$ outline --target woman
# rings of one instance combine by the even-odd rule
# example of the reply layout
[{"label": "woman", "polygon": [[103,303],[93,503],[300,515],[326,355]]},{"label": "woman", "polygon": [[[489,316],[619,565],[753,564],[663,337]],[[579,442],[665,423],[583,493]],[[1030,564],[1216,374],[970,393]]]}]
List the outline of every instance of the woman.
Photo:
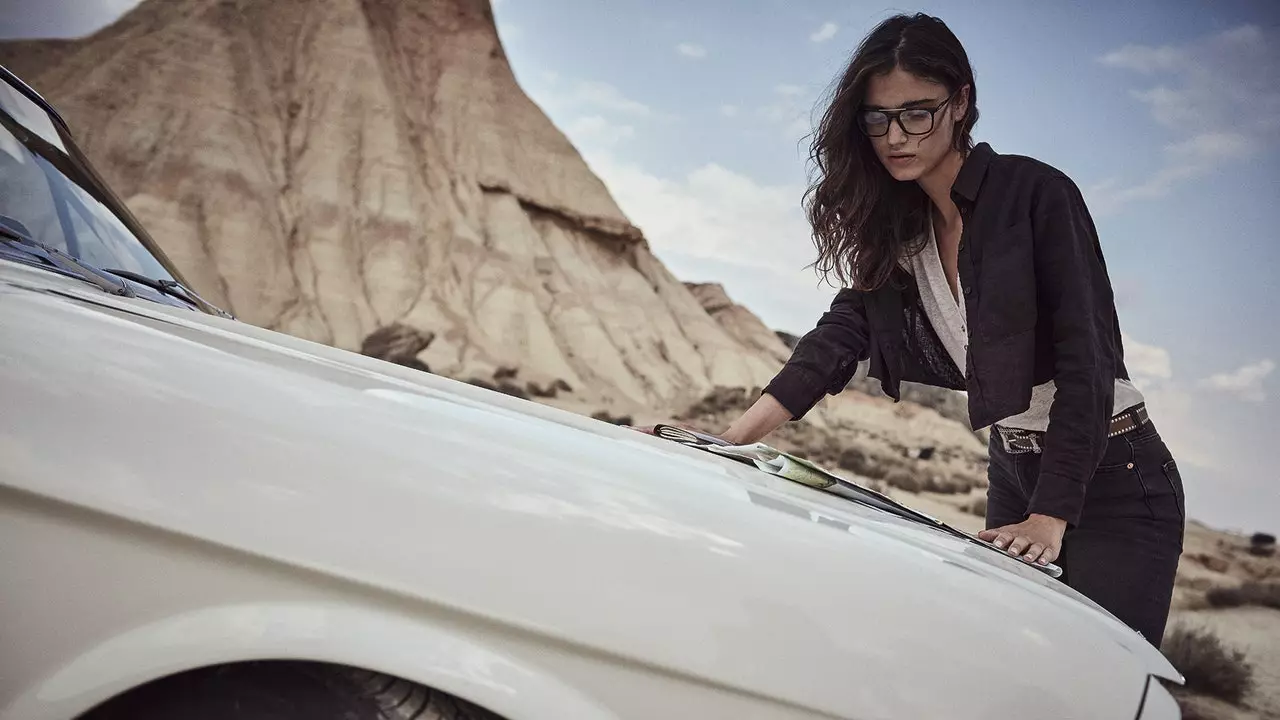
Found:
[{"label": "woman", "polygon": [[824,396],[842,391],[864,359],[888,395],[897,400],[902,380],[967,391],[972,427],[991,427],[987,527],[978,536],[1031,561],[1062,565],[1064,580],[1159,646],[1165,629],[1182,541],[1184,502],[1178,467],[1145,411],[1142,394],[1129,382],[1110,282],[1092,220],[1078,189],[1064,173],[1031,158],[998,154],[986,143],[974,145],[970,134],[978,116],[973,73],[963,47],[942,21],[920,15],[891,17],[869,33],[835,89],[811,148],[817,174],[805,197],[818,251],[817,269],[840,280],[843,289],[755,404],[721,435],[732,443],[751,443],[805,414]]}]

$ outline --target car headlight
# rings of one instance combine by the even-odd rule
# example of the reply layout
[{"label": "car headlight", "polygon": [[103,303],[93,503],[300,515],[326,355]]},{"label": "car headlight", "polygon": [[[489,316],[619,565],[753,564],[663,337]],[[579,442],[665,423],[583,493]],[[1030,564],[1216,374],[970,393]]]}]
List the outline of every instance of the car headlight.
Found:
[{"label": "car headlight", "polygon": [[1147,689],[1137,716],[1135,720],[1181,720],[1182,716],[1181,711],[1176,701],[1160,680],[1154,676],[1149,676]]}]

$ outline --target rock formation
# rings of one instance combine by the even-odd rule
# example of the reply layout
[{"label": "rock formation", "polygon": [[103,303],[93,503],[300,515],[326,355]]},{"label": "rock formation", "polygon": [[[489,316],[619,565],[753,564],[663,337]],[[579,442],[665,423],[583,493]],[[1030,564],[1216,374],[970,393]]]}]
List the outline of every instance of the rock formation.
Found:
[{"label": "rock formation", "polygon": [[776,332],[769,329],[756,315],[746,308],[733,302],[728,296],[723,286],[717,283],[685,283],[704,308],[720,325],[725,331],[741,345],[775,361],[779,366],[788,360],[791,350]]},{"label": "rock formation", "polygon": [[602,401],[664,407],[696,398],[713,386],[762,386],[785,359],[785,349],[758,342],[764,326],[752,327],[738,308],[726,330],[659,261],[567,139],[517,85],[498,38],[488,0],[147,0],[111,26],[83,40],[0,42],[0,61],[49,98],[68,120],[89,156],[200,292],[251,323],[356,351],[382,327],[392,336],[434,335],[417,359],[437,372],[458,377],[489,376],[497,367],[519,366],[525,379],[589,390]]}]

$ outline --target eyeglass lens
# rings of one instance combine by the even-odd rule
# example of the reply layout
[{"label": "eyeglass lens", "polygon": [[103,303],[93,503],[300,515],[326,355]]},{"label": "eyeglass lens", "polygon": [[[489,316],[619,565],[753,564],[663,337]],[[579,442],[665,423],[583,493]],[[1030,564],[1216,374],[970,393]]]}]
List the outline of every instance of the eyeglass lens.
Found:
[{"label": "eyeglass lens", "polygon": [[[933,113],[927,109],[908,109],[898,114],[902,127],[907,134],[926,134],[932,129],[933,119]],[[888,131],[891,118],[888,114],[878,111],[864,111],[860,119],[863,127],[867,134],[876,137],[885,135]]]}]

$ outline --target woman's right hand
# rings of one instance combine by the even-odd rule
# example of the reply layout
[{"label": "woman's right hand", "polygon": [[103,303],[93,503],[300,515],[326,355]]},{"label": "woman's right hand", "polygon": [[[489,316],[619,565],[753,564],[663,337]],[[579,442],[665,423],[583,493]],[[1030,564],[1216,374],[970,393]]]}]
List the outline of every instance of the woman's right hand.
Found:
[{"label": "woman's right hand", "polygon": [[709,435],[713,434],[703,429],[683,422],[675,421],[666,421],[666,422],[645,426],[625,426],[628,428],[645,434],[656,435],[656,428],[659,424]]},{"label": "woman's right hand", "polygon": [[[733,445],[743,445],[758,442],[792,419],[792,415],[773,396],[766,393],[761,396],[749,409],[731,423],[725,431],[718,433],[712,433],[685,423],[674,421],[666,424],[701,433],[715,436]],[[632,429],[651,435],[655,433],[655,426],[627,426]]]}]

